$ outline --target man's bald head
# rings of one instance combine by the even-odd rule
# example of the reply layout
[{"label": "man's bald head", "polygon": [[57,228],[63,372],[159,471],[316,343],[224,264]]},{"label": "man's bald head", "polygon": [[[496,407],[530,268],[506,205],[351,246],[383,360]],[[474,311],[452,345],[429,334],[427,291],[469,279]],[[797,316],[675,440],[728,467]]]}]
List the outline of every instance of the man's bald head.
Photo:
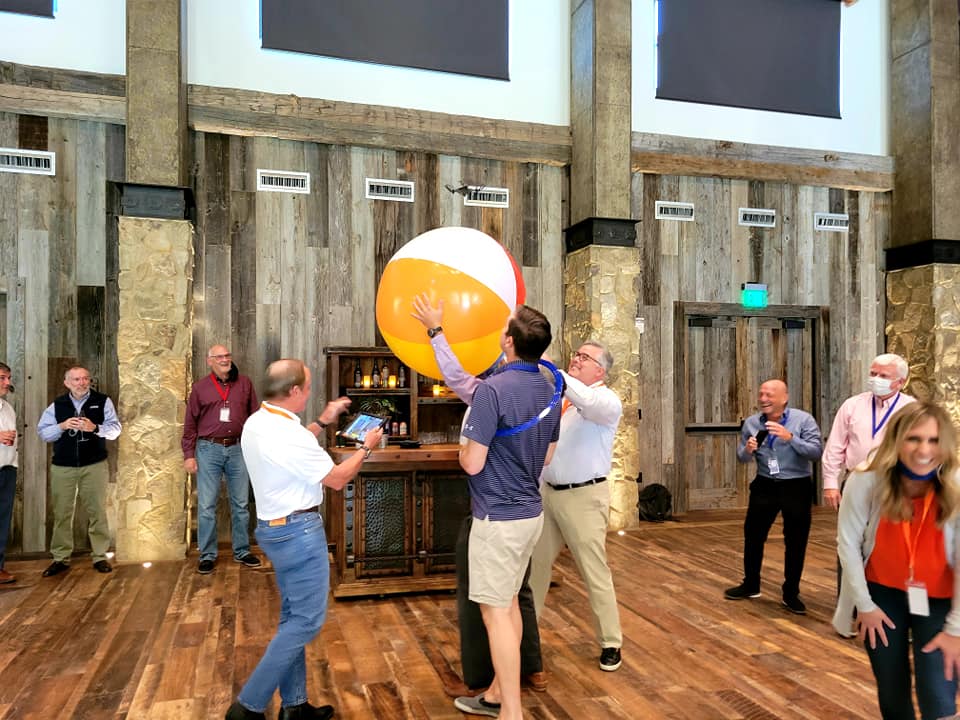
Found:
[{"label": "man's bald head", "polygon": [[789,400],[788,389],[787,385],[782,379],[769,379],[761,384],[758,395],[758,403],[760,411],[769,419],[778,420],[786,407]]}]

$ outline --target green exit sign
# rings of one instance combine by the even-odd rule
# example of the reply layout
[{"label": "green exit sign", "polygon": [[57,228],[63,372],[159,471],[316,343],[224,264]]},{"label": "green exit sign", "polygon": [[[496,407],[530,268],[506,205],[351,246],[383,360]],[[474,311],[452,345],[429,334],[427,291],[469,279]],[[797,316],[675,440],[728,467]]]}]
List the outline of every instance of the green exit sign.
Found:
[{"label": "green exit sign", "polygon": [[751,309],[761,309],[768,307],[768,296],[766,284],[760,283],[744,283],[741,287],[741,302],[744,308]]}]

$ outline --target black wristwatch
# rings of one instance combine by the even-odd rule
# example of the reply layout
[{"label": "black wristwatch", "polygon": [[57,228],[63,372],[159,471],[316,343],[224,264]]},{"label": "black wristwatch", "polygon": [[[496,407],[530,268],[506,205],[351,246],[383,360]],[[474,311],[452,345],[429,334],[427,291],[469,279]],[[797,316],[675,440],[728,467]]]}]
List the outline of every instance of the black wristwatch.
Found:
[{"label": "black wristwatch", "polygon": [[442,326],[435,326],[437,327],[427,329],[427,333],[429,338],[433,338],[437,335],[443,332]]}]

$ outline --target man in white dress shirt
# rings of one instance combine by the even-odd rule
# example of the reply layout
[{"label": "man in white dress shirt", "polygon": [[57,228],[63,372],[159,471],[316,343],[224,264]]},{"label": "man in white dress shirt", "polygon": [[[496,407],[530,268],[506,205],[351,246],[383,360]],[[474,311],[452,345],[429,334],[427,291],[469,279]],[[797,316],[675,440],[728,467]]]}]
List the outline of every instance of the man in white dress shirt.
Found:
[{"label": "man in white dress shirt", "polygon": [[553,460],[541,474],[544,520],[543,530],[532,557],[530,582],[538,615],[542,612],[550,582],[553,562],[566,543],[586,586],[601,650],[600,669],[615,672],[621,665],[622,635],[615,591],[605,551],[605,543],[609,517],[610,488],[606,481],[611,465],[614,436],[622,414],[622,404],[618,396],[603,383],[613,363],[612,354],[598,341],[586,341],[574,352],[564,377],[566,381],[559,436]]},{"label": "man in white dress shirt", "polygon": [[347,409],[351,401],[345,397],[329,402],[316,421],[302,427],[298,415],[305,409],[311,390],[311,373],[301,360],[282,359],[268,366],[263,388],[266,399],[244,425],[241,437],[241,449],[255,495],[258,525],[254,535],[273,565],[281,598],[280,622],[275,636],[226,715],[226,720],[260,720],[278,687],[282,704],[278,720],[327,720],[335,712],[330,704],[315,708],[307,702],[305,647],[319,633],[325,618],[329,585],[329,566],[326,540],[320,508],[323,498],[323,484],[338,491],[354,476],[379,442],[383,430],[370,430],[363,439],[363,446],[352,457],[337,466],[316,440],[321,431]]}]

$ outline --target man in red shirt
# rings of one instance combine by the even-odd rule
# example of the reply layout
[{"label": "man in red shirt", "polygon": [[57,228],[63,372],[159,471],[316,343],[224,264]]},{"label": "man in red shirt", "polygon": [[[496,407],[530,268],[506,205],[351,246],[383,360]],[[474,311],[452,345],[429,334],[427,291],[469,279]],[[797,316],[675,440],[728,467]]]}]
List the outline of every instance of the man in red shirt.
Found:
[{"label": "man in red shirt", "polygon": [[260,567],[261,560],[250,552],[249,535],[249,479],[239,444],[242,428],[248,417],[260,407],[250,378],[241,374],[233,363],[230,351],[223,345],[215,345],[208,350],[207,363],[212,373],[193,384],[186,410],[182,443],[185,470],[196,475],[198,506],[198,545],[200,556],[198,572],[207,575],[214,570],[217,554],[216,509],[221,480],[225,477],[231,511],[233,556],[236,561],[248,567]]}]

